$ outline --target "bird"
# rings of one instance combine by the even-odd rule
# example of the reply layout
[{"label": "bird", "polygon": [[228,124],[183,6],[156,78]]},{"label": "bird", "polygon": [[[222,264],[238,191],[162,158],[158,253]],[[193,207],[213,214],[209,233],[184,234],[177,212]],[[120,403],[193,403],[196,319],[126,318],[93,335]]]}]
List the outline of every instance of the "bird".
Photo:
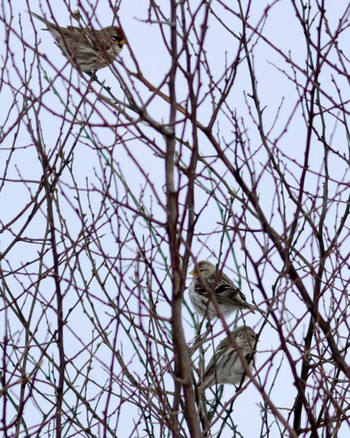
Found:
[{"label": "bird", "polygon": [[202,381],[198,387],[202,390],[206,389],[214,385],[225,384],[230,384],[239,385],[246,377],[244,368],[241,360],[237,352],[238,347],[247,362],[250,370],[252,370],[255,357],[257,339],[257,335],[251,327],[245,326],[241,326],[230,332],[235,341],[238,346],[234,346],[230,336],[221,341],[216,349],[205,370]]},{"label": "bird", "polygon": [[57,45],[61,50],[63,54],[72,64],[76,69],[90,74],[113,63],[122,50],[124,44],[127,44],[127,40],[123,31],[120,27],[110,26],[97,30],[87,27],[77,27],[73,26],[61,27],[33,12],[30,12],[31,15],[44,23],[54,39]]},{"label": "bird", "polygon": [[201,317],[206,317],[210,320],[219,317],[213,304],[213,300],[215,296],[221,316],[226,317],[234,311],[240,309],[249,309],[254,313],[254,306],[247,303],[245,296],[223,272],[219,270],[209,261],[199,261],[195,268],[190,274],[194,277],[189,286],[189,296],[192,304],[195,310]]}]

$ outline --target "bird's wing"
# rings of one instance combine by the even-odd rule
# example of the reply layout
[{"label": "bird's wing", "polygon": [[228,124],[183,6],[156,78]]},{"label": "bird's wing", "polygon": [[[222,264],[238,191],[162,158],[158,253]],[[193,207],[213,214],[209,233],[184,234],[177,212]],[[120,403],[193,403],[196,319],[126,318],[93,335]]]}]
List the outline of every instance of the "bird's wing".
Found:
[{"label": "bird's wing", "polygon": [[227,276],[222,272],[219,277],[215,274],[206,279],[202,281],[198,278],[194,288],[197,293],[202,296],[209,297],[210,295],[206,289],[214,289],[214,293],[215,293],[218,304],[225,304],[229,305],[236,304],[239,306],[251,308],[252,306],[247,303],[245,295],[241,292]]},{"label": "bird's wing", "polygon": [[233,284],[234,283],[225,276],[221,276],[215,288],[215,292],[217,300],[219,304],[230,304],[234,303],[241,304],[247,304],[246,298],[244,294]]}]

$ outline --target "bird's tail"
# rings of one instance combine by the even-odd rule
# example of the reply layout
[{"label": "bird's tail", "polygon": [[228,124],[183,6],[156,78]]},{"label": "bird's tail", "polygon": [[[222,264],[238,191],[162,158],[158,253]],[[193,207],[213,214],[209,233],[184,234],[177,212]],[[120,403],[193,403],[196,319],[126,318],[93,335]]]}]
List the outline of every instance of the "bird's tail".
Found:
[{"label": "bird's tail", "polygon": [[46,25],[48,29],[44,29],[46,30],[53,29],[58,29],[58,26],[54,23],[51,22],[37,14],[31,11],[27,11],[28,13],[45,24]]}]

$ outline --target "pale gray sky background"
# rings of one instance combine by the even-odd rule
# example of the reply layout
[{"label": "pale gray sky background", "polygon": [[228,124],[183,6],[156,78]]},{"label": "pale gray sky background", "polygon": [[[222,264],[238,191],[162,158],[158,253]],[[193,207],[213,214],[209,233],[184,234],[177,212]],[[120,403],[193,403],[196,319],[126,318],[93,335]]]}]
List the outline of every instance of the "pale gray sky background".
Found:
[{"label": "pale gray sky background", "polygon": [[[139,410],[127,400],[134,394],[120,391],[121,370],[106,342],[121,352],[129,370],[139,383],[144,380],[143,351],[136,346],[146,342],[141,329],[130,335],[135,341],[134,346],[125,332],[129,323],[125,315],[133,316],[146,334],[152,325],[144,304],[149,287],[153,291],[158,315],[169,318],[170,306],[161,290],[168,290],[171,298],[171,285],[157,244],[165,235],[164,227],[156,226],[152,236],[119,178],[106,165],[101,150],[125,180],[130,190],[159,222],[165,222],[165,164],[150,142],[165,151],[164,137],[129,110],[132,123],[125,127],[126,118],[92,92],[86,94],[87,80],[70,66],[39,21],[31,18],[25,11],[30,9],[51,19],[49,4],[57,22],[67,26],[71,21],[66,1],[1,3],[1,56],[3,61],[0,118],[1,221],[0,252],[6,254],[1,263],[3,282],[0,318],[1,342],[5,345],[5,334],[20,346],[26,346],[24,326],[18,313],[20,309],[41,344],[49,342],[47,354],[58,359],[57,344],[49,340],[57,325],[55,291],[53,277],[42,273],[52,265],[52,255],[41,242],[47,232],[47,214],[45,201],[17,242],[17,236],[33,210],[32,198],[37,192],[43,172],[28,124],[38,129],[52,167],[60,162],[62,144],[66,155],[74,145],[74,152],[57,185],[56,226],[66,231],[57,232],[57,249],[62,259],[69,253],[70,262],[60,265],[63,306],[66,323],[64,329],[67,372],[74,388],[88,398],[91,406],[102,417],[107,404],[111,428],[118,437],[146,436]],[[225,237],[222,248],[225,270],[236,282],[239,278],[233,258],[234,252],[240,271],[242,289],[248,299],[266,312],[275,292],[281,297],[272,306],[281,325],[284,341],[279,337],[273,317],[263,326],[264,318],[257,313],[244,315],[244,322],[259,332],[262,326],[256,361],[260,382],[286,421],[297,395],[286,347],[300,370],[302,356],[298,346],[303,342],[309,321],[308,312],[296,288],[278,275],[283,266],[276,251],[262,233],[244,233],[245,226],[258,229],[261,225],[235,199],[232,209],[242,221],[229,220],[231,242]],[[263,38],[252,36],[254,66],[269,145],[280,159],[280,165],[295,194],[301,177],[308,128],[304,115],[310,98],[300,96],[307,66],[305,38],[291,1],[275,1],[262,23],[268,1],[253,2],[249,15],[249,23],[257,27]],[[295,208],[284,193],[285,207],[282,203],[281,187],[272,171],[256,125],[257,120],[247,63],[241,60],[234,86],[213,130],[234,167],[236,160],[232,115],[236,115],[246,136],[245,155],[237,157],[248,182],[248,166],[254,168],[258,198],[271,225],[281,234],[285,233],[283,218],[291,225]],[[323,131],[332,149],[329,164],[329,202],[324,232],[331,237],[342,213],[348,196],[349,137],[344,127],[347,116],[334,106],[334,101],[342,100],[346,109],[350,85],[334,49],[322,64],[320,98],[327,125]],[[146,22],[150,1],[122,1],[118,15],[129,42],[115,66],[117,73],[146,100],[153,94],[128,74],[126,68],[135,71],[132,51],[144,76],[157,88],[172,65],[157,25]],[[199,163],[197,170],[200,176],[196,190],[196,212],[200,213],[191,252],[200,259],[214,259],[219,254],[222,234],[222,219],[216,200],[199,186],[213,188],[222,208],[230,197],[224,185],[210,186],[216,179]],[[328,258],[326,279],[332,278],[332,288],[322,298],[321,310],[332,322],[340,320],[337,341],[340,350],[348,344],[347,302],[349,244],[347,220],[343,233],[339,238],[339,252]],[[49,421],[38,433],[36,427],[46,411],[50,420],[54,413],[54,395],[52,383],[57,377],[45,356],[35,372],[35,383],[23,412],[27,427],[40,436],[49,436],[55,422]],[[284,427],[271,421],[269,433],[262,429],[264,400],[254,384],[246,382],[247,387],[235,400],[231,416],[237,427],[237,437],[281,436]],[[217,81],[236,54],[239,42],[211,15],[204,47],[212,75]],[[317,196],[322,192],[324,168],[322,144],[313,131],[303,205],[318,220],[322,200]],[[2,355],[14,372],[7,370],[13,404],[7,401],[7,424],[13,420],[20,393],[19,351],[8,345]],[[206,137],[199,131],[199,152],[239,195],[243,196],[234,178],[225,167]],[[300,217],[298,249],[313,267],[319,265],[319,251],[306,223]],[[345,0],[325,2],[326,16],[333,32],[349,5]],[[110,25],[112,16],[110,0],[98,0],[92,22],[97,28]],[[230,30],[240,35],[242,23],[218,2],[210,2],[215,12]],[[157,123],[168,123],[170,105],[156,97],[146,109]],[[121,102],[126,100],[120,84],[106,67],[97,74]],[[79,408],[76,414],[94,436],[113,436],[98,427],[98,421]],[[178,112],[177,135],[192,144],[192,125]],[[173,379],[165,359],[155,365],[169,392],[173,391]],[[300,259],[295,262],[311,296],[315,280]],[[205,126],[214,110],[207,96],[198,111],[198,120]],[[180,105],[187,98],[188,88],[180,72],[176,84],[177,98]],[[140,253],[137,243],[144,241],[154,272],[147,266],[136,262]],[[336,36],[343,55],[349,59],[349,29]],[[195,336],[189,313],[184,308],[183,317],[186,339],[190,343]],[[323,368],[334,373],[328,351],[314,345],[313,353],[330,361]],[[187,180],[182,174],[179,178],[181,213],[185,201]],[[258,285],[253,261],[257,264],[265,291],[271,300],[267,303]],[[199,95],[203,97],[208,92],[208,79],[204,68],[200,77],[202,85]],[[86,133],[78,137],[80,123],[94,109]],[[27,371],[41,355],[33,341]],[[71,8],[91,11],[91,2],[68,2]],[[350,427],[346,419],[335,437],[349,437]],[[223,402],[230,400],[236,392],[234,386],[225,385]],[[72,409],[77,396],[72,390],[65,395],[65,403]],[[184,163],[189,164],[190,152],[178,144],[178,151]],[[159,323],[164,330],[164,342],[170,343],[170,322]],[[320,388],[324,382],[317,373],[310,394],[317,394],[317,378]],[[123,315],[118,321],[118,312],[111,307],[109,300],[119,303]],[[160,0],[159,5],[168,17],[170,1]],[[170,264],[168,244],[164,241],[159,244]],[[345,399],[348,385],[344,375],[340,375]],[[96,330],[96,319],[100,320],[106,339]],[[152,357],[158,358],[157,344],[151,343]],[[72,427],[64,436],[82,436]],[[113,387],[110,400],[101,387]],[[204,6],[194,22],[198,28],[204,10]],[[193,10],[203,2],[188,0]],[[333,300],[346,290],[337,307]],[[86,373],[94,384],[83,385]],[[323,31],[324,46],[332,38]],[[149,136],[149,143],[140,140],[140,133]],[[235,1],[226,3],[237,12],[238,7]],[[227,429],[220,436],[231,437],[233,432]],[[217,333],[223,330],[218,320],[214,328]],[[322,133],[322,124],[319,118],[315,124]],[[70,111],[78,113],[74,125]],[[11,301],[6,291],[11,291],[16,300]],[[187,65],[183,54],[178,65]],[[282,54],[291,58],[294,63],[287,63]],[[170,94],[166,84],[160,91]],[[161,436],[156,424],[154,436]],[[22,31],[25,41],[25,51],[20,35]],[[89,252],[84,251],[88,241],[91,247]],[[313,15],[317,3],[311,2]],[[214,339],[216,345],[225,334]],[[213,354],[209,347],[206,360]],[[5,405],[0,400],[0,413]],[[213,433],[221,424],[219,419]]]}]

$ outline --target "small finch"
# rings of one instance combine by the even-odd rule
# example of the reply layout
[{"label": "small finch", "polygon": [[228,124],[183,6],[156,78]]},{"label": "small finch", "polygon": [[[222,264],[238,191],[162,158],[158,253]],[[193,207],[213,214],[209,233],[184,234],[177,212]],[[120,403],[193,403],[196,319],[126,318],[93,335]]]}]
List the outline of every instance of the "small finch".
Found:
[{"label": "small finch", "polygon": [[121,28],[114,26],[110,26],[99,30],[95,30],[91,28],[84,28],[71,26],[61,27],[32,12],[29,13],[35,17],[46,25],[53,38],[65,57],[71,62],[74,67],[81,71],[91,73],[109,65],[115,60],[120,53],[123,47],[127,42],[124,32]]},{"label": "small finch", "polygon": [[219,270],[211,263],[207,261],[200,261],[191,273],[194,278],[189,287],[189,297],[196,312],[201,316],[205,316],[210,320],[218,316],[214,308],[212,295],[214,295],[218,304],[222,316],[225,317],[237,309],[251,309],[254,313],[254,306],[247,303],[245,296],[223,272]]},{"label": "small finch", "polygon": [[[230,337],[227,337],[219,344],[204,373],[203,380],[199,388],[203,390],[214,385],[225,384],[232,384],[237,385],[241,383],[245,376],[245,372],[240,358],[237,352],[237,348],[233,346]],[[237,345],[248,364],[250,369],[253,367],[257,336],[253,329],[247,326],[241,326],[232,331],[231,333]]]}]

